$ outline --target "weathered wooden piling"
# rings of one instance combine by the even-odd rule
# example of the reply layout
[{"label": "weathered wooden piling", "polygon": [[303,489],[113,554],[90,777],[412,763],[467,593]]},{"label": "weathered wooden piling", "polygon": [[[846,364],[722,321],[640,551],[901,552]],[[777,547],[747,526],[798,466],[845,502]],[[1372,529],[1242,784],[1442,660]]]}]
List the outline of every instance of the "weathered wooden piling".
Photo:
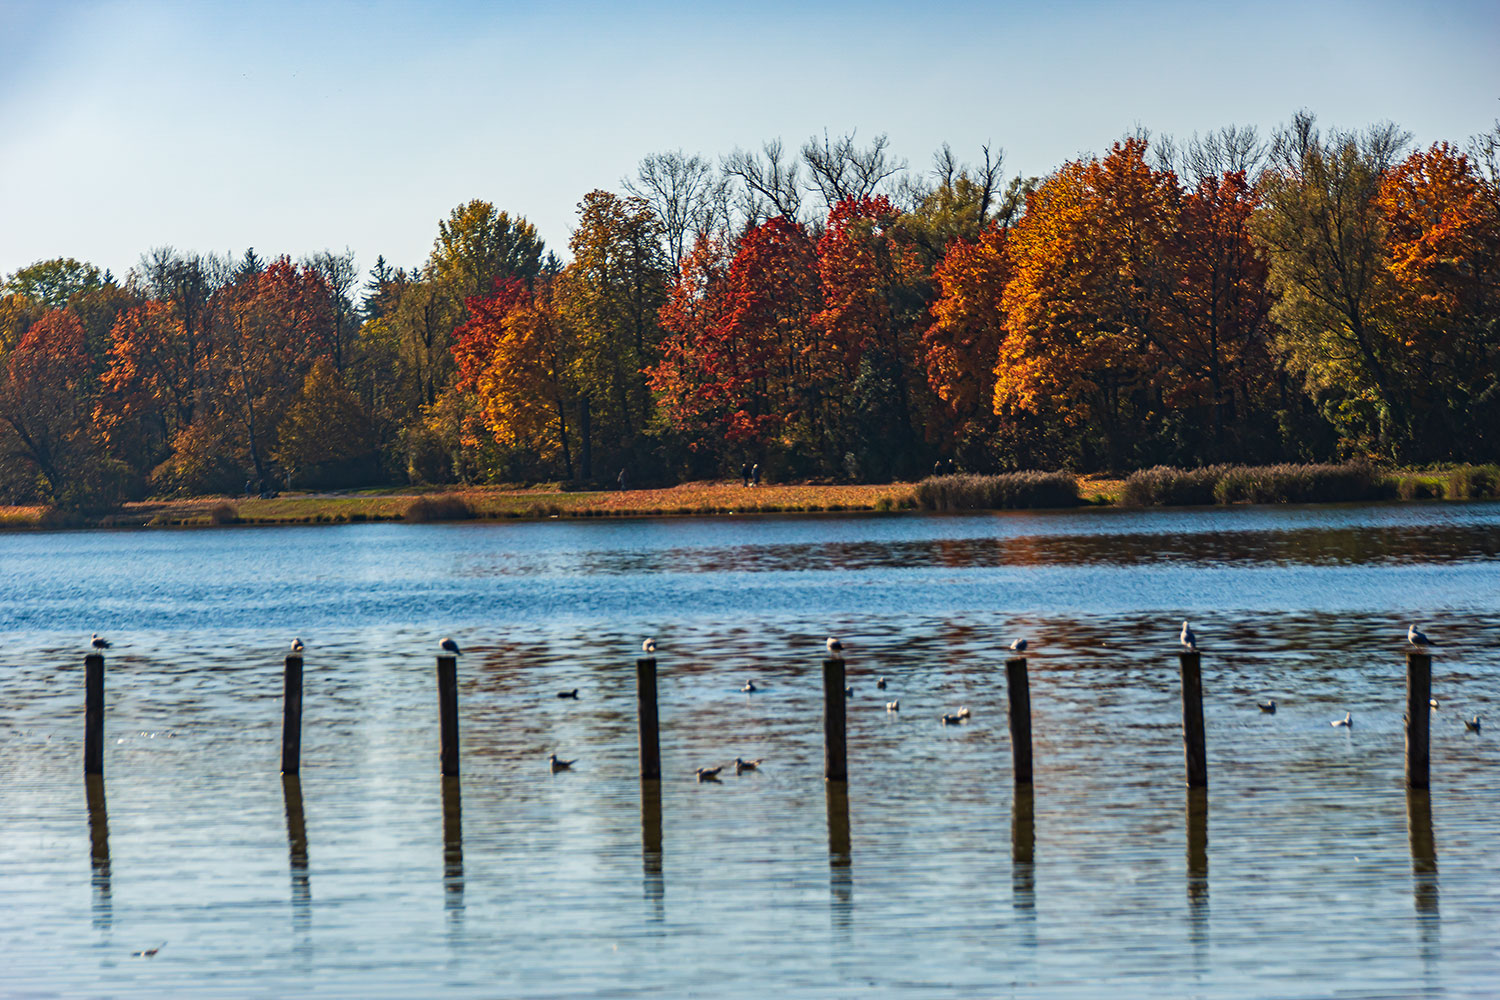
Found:
[{"label": "weathered wooden piling", "polygon": [[661,776],[657,690],[657,665],[654,657],[643,657],[636,660],[639,740],[640,778],[650,780],[659,780]]},{"label": "weathered wooden piling", "polygon": [[1431,656],[1427,653],[1412,651],[1407,653],[1407,707],[1405,723],[1406,761],[1406,783],[1408,788],[1425,790],[1429,788],[1430,758],[1429,754],[1431,681]]},{"label": "weathered wooden piling", "polygon": [[1009,726],[1013,750],[1014,780],[1017,786],[1030,786],[1033,781],[1033,768],[1029,687],[1026,657],[1007,659],[1005,664],[1008,694]]},{"label": "weathered wooden piling", "polygon": [[824,702],[824,739],[825,759],[824,776],[826,780],[847,781],[845,665],[844,659],[835,657],[823,660]]},{"label": "weathered wooden piling", "polygon": [[297,775],[300,771],[301,726],[303,691],[303,657],[293,654],[285,657],[284,684],[284,710],[281,772],[286,775]]},{"label": "weathered wooden piling", "polygon": [[454,777],[459,774],[459,740],[456,656],[438,656],[436,660],[437,681],[439,698],[440,730],[441,749],[440,753],[441,775]]},{"label": "weathered wooden piling", "polygon": [[105,660],[101,653],[92,653],[85,656],[85,716],[84,769],[85,775],[102,775],[104,771],[104,737],[105,703],[104,690]]},{"label": "weathered wooden piling", "polygon": [[1203,710],[1200,654],[1195,649],[1180,653],[1182,696],[1183,730],[1187,786],[1191,788],[1206,788],[1208,784]]}]

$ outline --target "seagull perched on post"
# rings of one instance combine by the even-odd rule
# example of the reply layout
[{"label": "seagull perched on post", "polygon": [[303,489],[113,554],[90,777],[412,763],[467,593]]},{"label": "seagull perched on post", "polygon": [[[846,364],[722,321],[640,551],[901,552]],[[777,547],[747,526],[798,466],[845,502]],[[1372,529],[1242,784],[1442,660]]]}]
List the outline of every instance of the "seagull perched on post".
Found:
[{"label": "seagull perched on post", "polygon": [[1330,725],[1334,727],[1341,727],[1352,728],[1352,713],[1346,711],[1346,715],[1343,719],[1330,721]]},{"label": "seagull perched on post", "polygon": [[440,649],[456,657],[462,654],[460,649],[455,641],[452,638],[446,637],[440,641]]},{"label": "seagull perched on post", "polygon": [[293,654],[300,655],[304,652],[305,646],[300,637],[295,637],[290,646],[290,650]]},{"label": "seagull perched on post", "polygon": [[642,644],[642,650],[648,655],[654,655],[657,649],[656,639],[652,638],[646,638]]},{"label": "seagull perched on post", "polygon": [[91,636],[91,647],[95,650],[101,652],[111,647],[111,643],[107,640],[96,633]]},{"label": "seagull perched on post", "polygon": [[837,639],[829,636],[825,641],[826,648],[831,657],[838,658],[842,657],[843,647],[842,643]]},{"label": "seagull perched on post", "polygon": [[1018,652],[1024,652],[1028,647],[1028,641],[1024,638],[1018,638],[1011,643],[1009,647],[1011,651]]},{"label": "seagull perched on post", "polygon": [[576,763],[576,759],[566,761],[559,759],[557,755],[554,753],[549,756],[549,762],[551,770],[554,773],[565,770],[570,769],[573,764]]},{"label": "seagull perched on post", "polygon": [[1180,642],[1182,646],[1191,651],[1196,651],[1196,635],[1191,629],[1186,619],[1182,624],[1182,628],[1180,636]]},{"label": "seagull perched on post", "polygon": [[1433,642],[1421,631],[1416,628],[1414,624],[1409,626],[1407,637],[1409,644],[1419,647],[1426,647],[1438,645]]}]

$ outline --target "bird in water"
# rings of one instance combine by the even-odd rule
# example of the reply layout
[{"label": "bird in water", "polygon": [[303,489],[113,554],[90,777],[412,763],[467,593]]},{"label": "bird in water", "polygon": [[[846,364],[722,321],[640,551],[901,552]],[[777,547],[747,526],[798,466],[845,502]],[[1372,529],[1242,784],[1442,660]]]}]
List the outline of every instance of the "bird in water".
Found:
[{"label": "bird in water", "polygon": [[847,686],[844,690],[846,697],[852,698],[853,694],[853,690],[852,686]]},{"label": "bird in water", "polygon": [[444,637],[440,643],[440,649],[456,657],[462,654],[456,642],[451,637]]},{"label": "bird in water", "polygon": [[1346,715],[1343,719],[1330,721],[1330,725],[1334,727],[1343,727],[1352,728],[1352,713],[1346,711]]},{"label": "bird in water", "polygon": [[569,691],[558,691],[556,697],[560,699],[568,699],[577,700],[579,697],[579,689],[575,688]]},{"label": "bird in water", "polygon": [[1196,635],[1191,629],[1187,620],[1182,622],[1182,629],[1180,635],[1180,642],[1182,646],[1191,651],[1196,651]]},{"label": "bird in water", "polygon": [[828,637],[825,641],[826,650],[832,657],[841,658],[844,647],[838,638]]},{"label": "bird in water", "polygon": [[163,947],[168,942],[164,941],[159,945],[152,948],[136,951],[131,953],[132,957],[154,958]]},{"label": "bird in water", "polygon": [[648,655],[654,655],[657,649],[657,644],[655,638],[646,638],[642,644],[642,650]]},{"label": "bird in water", "polygon": [[753,693],[760,689],[753,683],[753,680],[747,680],[740,690],[742,693]]},{"label": "bird in water", "polygon": [[961,706],[956,713],[959,718],[967,720],[971,714],[970,709],[966,706]]},{"label": "bird in water", "polygon": [[111,643],[107,640],[96,633],[92,635],[90,644],[93,649],[97,651],[102,651],[111,648]]},{"label": "bird in water", "polygon": [[1268,714],[1275,714],[1277,707],[1275,699],[1271,699],[1263,703],[1258,703],[1258,707],[1261,712]]},{"label": "bird in water", "polygon": [[899,712],[900,706],[899,699],[886,703],[885,707],[887,712],[896,713],[894,712]]},{"label": "bird in water", "polygon": [[550,769],[554,773],[570,769],[577,760],[562,760],[554,753],[549,756]]},{"label": "bird in water", "polygon": [[758,769],[763,760],[759,758],[754,760],[747,761],[740,758],[736,757],[734,762],[735,770],[737,774]]},{"label": "bird in water", "polygon": [[1436,711],[1439,707],[1439,701],[1435,698],[1430,698],[1429,703],[1430,709]]},{"label": "bird in water", "polygon": [[305,645],[299,636],[293,639],[289,650],[294,654],[301,655],[305,650]]},{"label": "bird in water", "polygon": [[1480,718],[1477,714],[1472,720],[1468,719],[1464,720],[1466,731],[1477,732],[1481,732],[1481,723]]},{"label": "bird in water", "polygon": [[1431,640],[1413,624],[1409,626],[1407,636],[1409,644],[1419,647],[1427,647],[1436,646],[1437,644]]},{"label": "bird in water", "polygon": [[966,721],[970,717],[967,708],[960,708],[957,712],[951,713],[946,713],[941,716],[942,723],[946,725],[960,724]]},{"label": "bird in water", "polygon": [[1028,640],[1024,638],[1020,638],[1013,641],[1009,647],[1011,651],[1018,652],[1023,652],[1027,650],[1028,646]]},{"label": "bird in water", "polygon": [[885,690],[887,687],[887,681],[884,676],[877,678],[876,687],[881,690]]},{"label": "bird in water", "polygon": [[697,768],[695,772],[699,782],[713,781],[717,781],[720,773],[725,767],[721,764],[720,766],[711,768]]}]

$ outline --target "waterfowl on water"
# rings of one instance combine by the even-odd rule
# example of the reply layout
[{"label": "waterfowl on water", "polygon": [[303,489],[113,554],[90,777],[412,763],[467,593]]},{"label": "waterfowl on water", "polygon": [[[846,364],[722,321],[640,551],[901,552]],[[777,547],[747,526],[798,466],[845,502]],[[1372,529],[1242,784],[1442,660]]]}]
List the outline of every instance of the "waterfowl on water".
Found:
[{"label": "waterfowl on water", "polygon": [[1277,707],[1275,699],[1271,699],[1263,703],[1257,703],[1261,712],[1269,714],[1275,714]]},{"label": "waterfowl on water", "polygon": [[1436,711],[1439,707],[1439,701],[1435,698],[1430,698],[1429,703],[1430,709]]},{"label": "waterfowl on water", "polygon": [[1437,644],[1429,639],[1420,629],[1419,631],[1413,623],[1408,629],[1407,638],[1410,645],[1421,647],[1436,646]]},{"label": "waterfowl on water", "polygon": [[961,724],[968,716],[957,713],[946,713],[941,716],[941,720],[944,725]]},{"label": "waterfowl on water", "polygon": [[888,702],[885,707],[887,712],[899,712],[900,706],[899,700],[893,700],[895,701]]},{"label": "waterfowl on water", "polygon": [[1466,731],[1481,732],[1481,725],[1480,718],[1477,714],[1472,720],[1468,719],[1464,720]]},{"label": "waterfowl on water", "polygon": [[446,637],[440,641],[440,649],[454,656],[461,656],[461,650],[455,641],[452,638]]},{"label": "waterfowl on water", "polygon": [[844,690],[845,695],[852,698],[853,694],[853,690],[852,686],[847,686]]},{"label": "waterfowl on water", "polygon": [[1340,720],[1334,720],[1330,722],[1330,725],[1334,727],[1347,727],[1352,728],[1352,713],[1347,711],[1344,718]]},{"label": "waterfowl on water", "polygon": [[720,773],[724,768],[724,764],[713,768],[697,768],[695,772],[699,782],[712,781],[717,781]]},{"label": "waterfowl on water", "polygon": [[887,683],[886,678],[882,676],[876,681],[876,687],[881,690],[885,690],[887,687]]},{"label": "waterfowl on water", "polygon": [[554,753],[549,756],[549,763],[553,773],[569,769],[578,761],[574,760],[560,760],[557,755]]},{"label": "waterfowl on water", "polygon": [[557,693],[556,697],[560,699],[570,699],[577,700],[579,697],[579,689],[575,688],[569,691],[561,691]]},{"label": "waterfowl on water", "polygon": [[740,691],[746,693],[753,693],[759,689],[753,682],[753,680],[747,680],[744,685],[740,689]]},{"label": "waterfowl on water", "polygon": [[1191,651],[1196,651],[1196,636],[1190,627],[1188,622],[1184,619],[1179,639],[1182,646]]},{"label": "waterfowl on water", "polygon": [[825,641],[825,645],[828,653],[834,657],[841,657],[844,648],[841,642],[837,639],[829,636]]},{"label": "waterfowl on water", "polygon": [[760,758],[748,761],[736,757],[734,763],[735,769],[737,774],[747,771],[756,770],[764,760]]},{"label": "waterfowl on water", "polygon": [[300,637],[296,637],[291,641],[290,650],[292,653],[300,655],[305,651],[305,646]]},{"label": "waterfowl on water", "polygon": [[1027,650],[1028,646],[1028,640],[1024,638],[1018,638],[1011,643],[1009,647],[1011,651],[1018,652],[1023,652]]},{"label": "waterfowl on water", "polygon": [[96,633],[91,636],[91,647],[97,651],[101,651],[111,648],[111,643]]},{"label": "waterfowl on water", "polygon": [[642,644],[642,650],[648,655],[654,655],[657,649],[657,644],[655,638],[646,638]]}]

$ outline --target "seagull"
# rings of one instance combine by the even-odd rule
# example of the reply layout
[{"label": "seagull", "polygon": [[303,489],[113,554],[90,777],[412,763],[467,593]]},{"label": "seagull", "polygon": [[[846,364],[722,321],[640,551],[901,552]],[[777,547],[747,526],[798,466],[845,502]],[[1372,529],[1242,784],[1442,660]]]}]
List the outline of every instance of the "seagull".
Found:
[{"label": "seagull", "polygon": [[440,649],[454,656],[460,656],[461,652],[456,642],[452,638],[446,637],[440,641]]},{"label": "seagull", "polygon": [[712,781],[717,781],[718,777],[724,766],[720,766],[711,768],[697,768],[695,772],[699,782]]},{"label": "seagull", "polygon": [[853,697],[853,690],[852,686],[847,686],[844,690],[846,697]]},{"label": "seagull", "polygon": [[102,651],[111,648],[111,643],[96,633],[92,635],[90,644],[92,648],[98,651]]},{"label": "seagull", "polygon": [[1195,634],[1191,629],[1188,622],[1184,621],[1182,625],[1182,630],[1180,636],[1180,642],[1182,646],[1192,651],[1196,651],[1196,638]]},{"label": "seagull", "polygon": [[1409,626],[1407,637],[1409,644],[1421,647],[1438,645],[1433,642],[1421,631],[1416,628],[1414,624]]},{"label": "seagull", "polygon": [[840,658],[844,648],[841,642],[837,639],[829,636],[825,641],[825,645],[828,652],[832,657]]},{"label": "seagull", "polygon": [[887,687],[887,683],[886,678],[883,676],[877,679],[876,686],[878,689],[885,690]]},{"label": "seagull", "polygon": [[164,941],[161,944],[155,947],[138,951],[132,952],[132,957],[137,957],[152,958],[156,956],[160,950],[168,942]]},{"label": "seagull", "polygon": [[303,653],[305,649],[305,645],[301,639],[298,637],[293,639],[290,648],[291,652],[299,655]]},{"label": "seagull", "polygon": [[1471,731],[1477,733],[1481,731],[1481,723],[1480,718],[1477,714],[1472,720],[1463,720],[1467,731]]},{"label": "seagull", "polygon": [[642,644],[642,650],[648,655],[654,655],[657,648],[656,640],[653,638],[646,638]]},{"label": "seagull", "polygon": [[1275,699],[1271,699],[1264,703],[1257,703],[1261,712],[1268,714],[1275,714],[1277,707]]},{"label": "seagull", "polygon": [[577,759],[566,761],[559,759],[557,755],[554,753],[549,756],[549,761],[552,772],[557,772],[570,769]]},{"label": "seagull", "polygon": [[900,706],[899,700],[895,700],[890,702],[886,703],[886,712],[899,712]]},{"label": "seagull", "polygon": [[745,693],[753,693],[759,689],[753,682],[753,680],[747,680],[740,690]]},{"label": "seagull", "polygon": [[1352,728],[1352,713],[1346,711],[1346,714],[1344,718],[1340,720],[1334,720],[1330,722],[1330,725],[1334,727],[1345,727]]},{"label": "seagull", "polygon": [[1011,651],[1020,652],[1024,652],[1028,647],[1028,641],[1024,638],[1020,638],[1013,641],[1009,647]]},{"label": "seagull", "polygon": [[968,716],[954,712],[950,714],[944,714],[940,717],[944,725],[961,724]]},{"label": "seagull", "polygon": [[958,709],[956,716],[962,719],[968,719],[970,716],[970,710],[967,706],[963,706]]},{"label": "seagull", "polygon": [[749,761],[736,757],[734,763],[735,769],[737,774],[747,771],[751,771],[756,770],[763,761],[763,759],[757,759]]},{"label": "seagull", "polygon": [[579,689],[576,688],[569,691],[558,691],[556,697],[560,699],[570,699],[577,700],[579,696]]},{"label": "seagull", "polygon": [[1432,710],[1438,710],[1439,706],[1438,700],[1434,697],[1429,699],[1429,705]]}]

